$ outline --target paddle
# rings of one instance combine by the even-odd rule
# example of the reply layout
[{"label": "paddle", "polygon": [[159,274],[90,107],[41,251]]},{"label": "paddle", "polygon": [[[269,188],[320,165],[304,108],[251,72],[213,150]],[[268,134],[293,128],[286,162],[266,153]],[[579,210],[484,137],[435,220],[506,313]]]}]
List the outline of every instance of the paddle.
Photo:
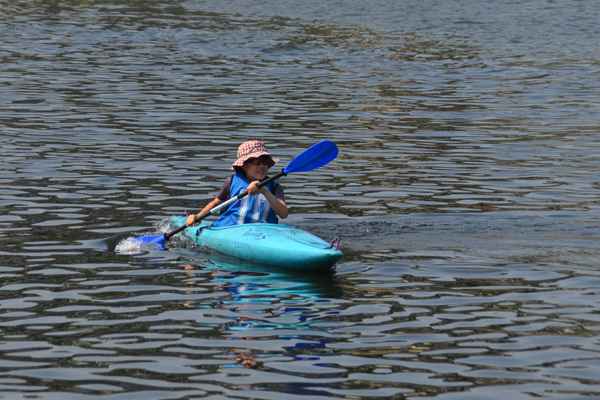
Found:
[{"label": "paddle", "polygon": [[[297,156],[289,163],[287,167],[277,174],[259,183],[256,187],[259,189],[269,184],[277,179],[290,173],[304,172],[316,169],[327,164],[337,157],[338,151],[337,146],[331,141],[325,140],[314,145]],[[171,237],[187,228],[185,225],[163,235],[157,235],[140,237],[135,240],[141,244],[154,243],[163,244]],[[214,214],[240,199],[248,195],[248,191],[246,190],[236,196],[195,218],[196,223]]]}]

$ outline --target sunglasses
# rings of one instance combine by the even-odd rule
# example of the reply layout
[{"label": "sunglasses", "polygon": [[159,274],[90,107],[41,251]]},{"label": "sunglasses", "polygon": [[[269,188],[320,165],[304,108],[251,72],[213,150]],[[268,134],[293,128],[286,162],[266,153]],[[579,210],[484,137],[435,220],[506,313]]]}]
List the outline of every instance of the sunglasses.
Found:
[{"label": "sunglasses", "polygon": [[267,158],[252,158],[247,160],[247,162],[251,164],[256,166],[262,164],[267,166],[271,164],[271,160]]}]

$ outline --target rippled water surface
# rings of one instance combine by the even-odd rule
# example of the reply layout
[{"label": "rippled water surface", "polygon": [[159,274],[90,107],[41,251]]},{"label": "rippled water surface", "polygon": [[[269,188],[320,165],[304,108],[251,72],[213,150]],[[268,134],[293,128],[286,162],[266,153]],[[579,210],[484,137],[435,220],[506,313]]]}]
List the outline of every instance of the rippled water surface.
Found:
[{"label": "rippled water surface", "polygon": [[[600,51],[598,46],[600,3],[593,1],[434,1],[246,1],[0,0],[0,399],[247,399],[438,398],[442,399],[577,398],[600,396],[600,230]],[[199,210],[217,194],[241,141],[261,138],[285,166],[293,157],[320,140],[334,140],[341,152],[336,160],[320,169],[281,178],[291,215],[285,222],[329,240],[339,234],[344,258],[330,274],[314,275],[227,258],[175,237],[164,252],[151,247],[129,252],[115,252],[116,245],[130,235],[157,234],[170,216]]]}]

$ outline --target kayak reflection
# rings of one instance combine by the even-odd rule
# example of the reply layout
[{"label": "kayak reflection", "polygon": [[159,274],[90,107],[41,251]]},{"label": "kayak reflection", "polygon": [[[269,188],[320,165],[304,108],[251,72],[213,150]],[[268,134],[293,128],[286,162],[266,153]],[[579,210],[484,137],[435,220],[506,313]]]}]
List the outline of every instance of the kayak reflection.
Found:
[{"label": "kayak reflection", "polygon": [[210,281],[216,283],[222,283],[221,287],[231,295],[226,299],[222,299],[221,302],[267,304],[271,304],[275,301],[290,300],[314,300],[332,298],[341,298],[342,292],[340,284],[332,272],[316,274],[312,274],[297,271],[286,268],[252,262],[216,253],[210,254],[192,255],[191,251],[180,249],[179,253],[189,254],[185,259],[191,262],[186,268],[193,276],[195,270],[206,279],[206,273],[210,274]]},{"label": "kayak reflection", "polygon": [[232,364],[230,368],[255,368],[261,357],[251,346],[244,346],[245,342],[253,343],[272,337],[278,338],[274,344],[273,351],[283,351],[290,356],[298,352],[302,353],[308,348],[323,348],[330,342],[317,336],[309,339],[303,336],[314,330],[312,324],[330,319],[340,306],[342,291],[341,284],[334,274],[307,274],[281,267],[254,263],[219,254],[199,254],[203,259],[185,258],[190,263],[185,267],[190,277],[197,275],[205,285],[208,282],[215,284],[225,292],[225,296],[214,297],[211,303],[207,304],[206,300],[195,303],[186,303],[187,307],[212,308],[220,318],[228,319],[228,323],[219,323],[218,328],[228,339],[240,343],[228,353],[237,362]]}]

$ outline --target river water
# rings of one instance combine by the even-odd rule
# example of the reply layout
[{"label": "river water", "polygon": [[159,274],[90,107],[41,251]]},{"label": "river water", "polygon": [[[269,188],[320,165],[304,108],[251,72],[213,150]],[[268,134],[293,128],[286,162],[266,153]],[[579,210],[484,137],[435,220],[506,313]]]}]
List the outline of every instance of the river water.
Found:
[{"label": "river water", "polygon": [[[407,398],[472,399],[580,398],[600,395],[600,232],[600,50],[599,1],[431,0],[248,1],[0,0],[0,399],[277,399]],[[241,141],[261,138],[283,164],[319,140],[333,140],[341,150],[337,159],[323,168],[281,178],[291,214],[285,222],[329,240],[339,234],[344,258],[332,273],[316,276],[224,258],[177,238],[166,250],[116,251],[116,245],[129,235],[157,234],[169,216],[198,211],[218,192]]]}]

